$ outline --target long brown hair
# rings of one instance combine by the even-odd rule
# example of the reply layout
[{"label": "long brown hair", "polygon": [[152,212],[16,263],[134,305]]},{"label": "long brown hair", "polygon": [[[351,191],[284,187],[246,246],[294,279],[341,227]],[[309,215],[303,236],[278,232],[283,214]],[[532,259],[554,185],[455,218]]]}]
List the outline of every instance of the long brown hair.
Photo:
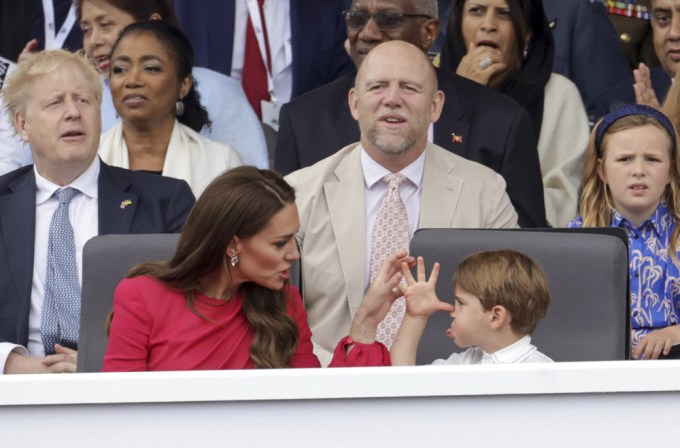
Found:
[{"label": "long brown hair", "polygon": [[[213,181],[200,196],[187,220],[174,255],[169,261],[144,263],[136,267],[128,274],[128,278],[143,275],[151,276],[163,282],[169,287],[183,292],[188,306],[195,313],[200,316],[194,305],[194,291],[198,288],[200,279],[218,269],[226,269],[230,276],[232,267],[227,263],[225,251],[234,236],[244,239],[250,238],[266,227],[272,217],[287,205],[295,202],[295,192],[278,173],[249,166],[241,166],[224,173]],[[250,357],[257,368],[284,368],[295,352],[298,341],[298,326],[286,311],[289,284],[281,290],[272,290],[252,282],[245,282],[240,290],[243,296],[243,313],[256,333],[250,348]]]},{"label": "long brown hair", "polygon": [[[602,120],[596,125],[591,134],[584,160],[584,170],[582,180],[582,191],[579,212],[583,220],[583,227],[607,227],[611,225],[613,201],[609,190],[598,174],[598,163],[603,162],[606,156],[609,137],[614,134],[629,129],[649,125],[656,127],[668,135],[667,129],[653,117],[646,115],[631,115],[620,118],[608,127],[601,142],[601,152],[599,156],[595,141],[598,129],[601,124]],[[676,264],[680,264],[677,255],[677,242],[680,235],[680,162],[676,150],[671,143],[669,147],[670,181],[662,199],[666,201],[670,212],[676,221],[676,225],[671,236],[669,250],[671,257]]]}]

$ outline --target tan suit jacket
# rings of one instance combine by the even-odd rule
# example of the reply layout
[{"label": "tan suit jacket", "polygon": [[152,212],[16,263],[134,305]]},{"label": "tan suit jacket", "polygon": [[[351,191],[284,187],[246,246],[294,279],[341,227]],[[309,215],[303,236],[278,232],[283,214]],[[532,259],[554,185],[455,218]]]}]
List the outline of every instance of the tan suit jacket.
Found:
[{"label": "tan suit jacket", "polygon": [[[360,147],[356,142],[312,166],[292,173],[285,179],[296,188],[301,227],[297,235],[302,257],[302,293],[315,345],[315,352],[323,365],[328,365],[337,342],[349,332],[351,322],[364,297],[367,250],[364,196],[364,181],[360,158]],[[505,182],[501,176],[480,164],[466,160],[435,145],[427,144],[420,205],[420,221],[417,228],[498,228],[517,227],[517,215],[505,191]]]}]

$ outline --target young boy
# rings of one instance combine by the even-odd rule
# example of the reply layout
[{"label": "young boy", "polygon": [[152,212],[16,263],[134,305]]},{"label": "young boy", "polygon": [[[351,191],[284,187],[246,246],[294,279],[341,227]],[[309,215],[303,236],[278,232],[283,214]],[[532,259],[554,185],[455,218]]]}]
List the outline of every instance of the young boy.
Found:
[{"label": "young boy", "polygon": [[455,293],[455,306],[440,301],[434,293],[440,266],[435,262],[430,278],[426,281],[423,257],[417,259],[417,281],[413,278],[407,265],[401,266],[408,285],[400,284],[399,288],[406,299],[407,311],[391,350],[392,365],[414,365],[418,345],[429,316],[438,311],[449,311],[453,320],[446,334],[460,347],[469,348],[461,353],[454,353],[447,359],[437,359],[433,365],[458,364],[502,364],[536,362],[553,362],[550,358],[540,352],[531,343],[531,336],[539,320],[545,316],[549,302],[549,289],[547,280],[541,268],[528,256],[518,251],[508,249],[496,251],[480,252],[468,256],[460,265],[453,278],[453,285]]}]

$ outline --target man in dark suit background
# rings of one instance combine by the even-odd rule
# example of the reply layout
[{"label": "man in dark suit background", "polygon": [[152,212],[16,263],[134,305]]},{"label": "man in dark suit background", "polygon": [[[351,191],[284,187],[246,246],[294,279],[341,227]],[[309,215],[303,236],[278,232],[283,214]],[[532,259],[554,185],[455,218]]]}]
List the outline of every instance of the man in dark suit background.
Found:
[{"label": "man in dark suit background", "polygon": [[[431,141],[454,153],[487,166],[503,176],[507,185],[507,192],[519,217],[521,227],[539,227],[546,226],[542,181],[534,134],[527,112],[510,99],[490,89],[456,75],[445,74],[438,70],[437,75],[440,90],[444,91],[445,99],[441,118],[431,129]],[[349,110],[347,95],[354,82],[355,74],[351,74],[308,93],[283,106],[279,119],[279,130],[275,159],[275,168],[285,174],[315,163],[333,154],[344,146],[359,140],[359,129]],[[437,0],[354,0],[350,9],[355,13],[367,13],[371,17],[363,24],[351,22],[360,17],[349,18],[347,34],[352,58],[357,68],[370,50],[381,43],[392,40],[404,40],[427,52],[437,38],[439,26]],[[394,19],[392,27],[382,21],[383,17]],[[398,17],[383,14],[404,14]]]},{"label": "man in dark suit background", "polygon": [[[352,63],[345,52],[342,44],[345,39],[345,28],[341,14],[345,1],[293,0],[268,0],[279,2],[285,1],[289,2],[290,43],[292,54],[292,83],[291,98],[325,84],[353,70]],[[197,66],[203,66],[230,76],[234,50],[235,12],[237,0],[173,0],[176,13],[182,28],[193,45]],[[267,8],[267,1],[263,7]]]},{"label": "man in dark suit background", "polygon": [[555,44],[554,72],[561,74],[573,81],[578,88],[591,121],[594,119],[596,98],[611,87],[630,77],[630,69],[616,32],[608,16],[603,3],[599,0],[543,0],[546,16],[551,26]]},{"label": "man in dark suit background", "polygon": [[8,0],[0,0],[0,56],[16,62],[23,50],[27,54],[45,49],[63,48],[72,51],[76,51],[82,48],[82,33],[77,24],[75,13],[75,7],[72,0],[26,0],[22,1]]},{"label": "man in dark suit background", "polygon": [[[65,208],[72,231],[71,260],[76,264],[69,279],[78,283],[76,297],[67,305],[58,297],[56,308],[71,306],[77,298],[77,311],[69,316],[79,319],[82,247],[93,236],[110,233],[152,233],[179,232],[194,202],[190,188],[184,181],[106,166],[97,156],[101,127],[100,107],[102,95],[100,76],[84,57],[61,50],[41,52],[18,65],[7,81],[2,96],[19,137],[30,145],[35,165],[24,167],[0,177],[0,364],[3,373],[75,372],[77,340],[64,343],[64,330],[71,322],[62,314],[58,314],[58,346],[43,345],[43,311],[47,301],[47,278],[50,265],[48,248],[67,238],[53,231],[53,220],[64,203],[55,197],[63,191],[75,192],[73,198]],[[53,258],[51,272],[62,269],[68,257]]]},{"label": "man in dark suit background", "polygon": [[643,63],[634,71],[633,76],[603,93],[598,97],[596,107],[597,116],[602,117],[612,110],[623,105],[636,102],[658,108],[665,99],[674,77],[680,64],[680,0],[652,0],[650,19],[655,53],[662,66],[650,68]]}]

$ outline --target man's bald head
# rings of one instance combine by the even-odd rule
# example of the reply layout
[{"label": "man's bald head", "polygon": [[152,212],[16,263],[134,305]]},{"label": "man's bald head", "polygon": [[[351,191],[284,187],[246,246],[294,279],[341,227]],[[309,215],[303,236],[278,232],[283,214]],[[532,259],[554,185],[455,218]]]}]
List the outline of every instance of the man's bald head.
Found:
[{"label": "man's bald head", "polygon": [[417,72],[422,71],[423,79],[427,82],[427,86],[433,94],[438,88],[438,83],[435,69],[426,54],[422,52],[419,48],[405,41],[394,40],[381,44],[371,51],[365,58],[357,73],[355,84],[359,84],[365,82],[365,78],[374,72],[376,66],[383,66],[387,60],[401,61],[404,70]]},{"label": "man's bald head", "polygon": [[391,41],[377,46],[367,55],[359,69],[354,87],[349,92],[349,105],[353,116],[358,122],[361,133],[361,142],[370,157],[392,172],[396,172],[414,161],[425,150],[430,124],[436,122],[440,115],[444,100],[443,92],[437,90],[437,79],[432,65],[426,55],[417,47],[404,41]]}]

